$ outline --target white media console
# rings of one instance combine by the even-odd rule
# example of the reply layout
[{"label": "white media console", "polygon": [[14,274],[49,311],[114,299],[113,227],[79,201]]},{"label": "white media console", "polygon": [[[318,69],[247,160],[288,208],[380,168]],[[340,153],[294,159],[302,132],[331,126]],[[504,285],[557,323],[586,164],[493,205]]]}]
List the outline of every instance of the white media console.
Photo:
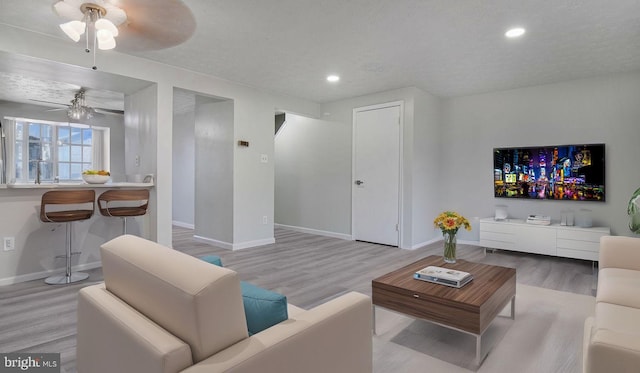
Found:
[{"label": "white media console", "polygon": [[520,219],[509,219],[497,221],[492,218],[485,218],[480,220],[480,247],[501,249],[532,253],[594,261],[598,261],[599,251],[599,241],[601,236],[610,235],[610,227],[597,227],[585,228],[574,226],[562,226],[558,224],[544,225],[529,224]]}]

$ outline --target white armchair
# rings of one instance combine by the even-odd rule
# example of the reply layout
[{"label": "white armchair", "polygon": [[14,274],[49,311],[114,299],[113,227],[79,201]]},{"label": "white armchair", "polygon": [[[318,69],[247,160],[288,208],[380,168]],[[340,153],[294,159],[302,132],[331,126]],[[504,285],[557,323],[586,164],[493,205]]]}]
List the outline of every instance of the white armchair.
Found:
[{"label": "white armchair", "polygon": [[248,336],[239,279],[234,271],[209,264],[201,260],[138,237],[124,235],[104,244],[101,249],[105,283],[84,288],[80,291],[78,302],[77,367],[79,373],[134,372],[138,373],[175,372],[195,373],[200,372],[372,372],[372,314],[370,297],[354,292],[343,295],[308,311],[289,305],[289,319],[253,335]]}]

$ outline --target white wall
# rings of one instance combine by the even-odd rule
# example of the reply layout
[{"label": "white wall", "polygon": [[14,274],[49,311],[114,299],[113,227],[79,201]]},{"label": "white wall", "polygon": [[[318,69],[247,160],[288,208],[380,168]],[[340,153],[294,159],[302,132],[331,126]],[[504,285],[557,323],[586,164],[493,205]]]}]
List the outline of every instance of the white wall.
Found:
[{"label": "white wall", "polygon": [[[530,214],[545,214],[559,221],[561,211],[565,209],[579,210],[583,208],[590,209],[594,225],[610,226],[614,235],[630,235],[626,206],[631,195],[640,185],[638,166],[640,159],[640,124],[640,73],[614,75],[471,96],[447,99],[443,105],[444,124],[442,139],[442,169],[440,184],[446,187],[442,206],[458,210],[468,216],[493,216],[495,205],[506,204],[511,217],[523,218]],[[492,148],[498,147],[573,144],[606,143],[606,202],[546,201],[533,201],[498,199],[493,197],[493,167]]]},{"label": "white wall", "polygon": [[193,228],[195,223],[194,213],[195,198],[195,117],[193,108],[173,115],[173,164],[181,166],[175,167],[172,178],[173,182],[173,195],[172,199],[173,211],[173,222],[180,225]]},{"label": "white wall", "polygon": [[285,123],[275,138],[275,223],[318,231],[324,234],[341,236],[351,236],[351,126],[336,122],[314,119],[287,113]]},{"label": "white wall", "polygon": [[[234,228],[234,248],[250,247],[273,243],[274,189],[274,108],[282,108],[274,104],[273,100],[261,95],[252,95],[250,100],[240,100],[234,99],[234,121],[235,141],[242,140],[250,142],[249,148],[234,146],[234,175],[233,198],[234,212],[233,216]],[[267,156],[268,162],[263,164],[260,160],[263,153]],[[262,223],[262,216],[267,216],[267,224]]]},{"label": "white wall", "polygon": [[441,156],[440,129],[442,125],[441,110],[441,99],[422,91],[415,92],[413,141],[412,204],[412,247],[417,248],[435,239],[440,239],[440,232],[433,228],[433,220],[443,209],[441,202],[442,194],[447,192],[447,186],[442,184],[439,179],[439,171],[443,164]]},{"label": "white wall", "polygon": [[233,249],[234,237],[233,225],[234,199],[233,180],[234,124],[234,102],[230,100],[219,102],[214,102],[209,98],[196,96],[195,117],[195,145],[196,149],[195,162],[195,236],[213,241],[217,245]]},{"label": "white wall", "polygon": [[[156,85],[152,85],[135,93],[125,97],[125,116],[124,120],[125,126],[125,172],[129,181],[141,181],[138,178],[148,174],[158,174],[157,163],[158,145],[156,108],[158,91]],[[157,189],[150,190],[149,206],[142,235],[146,239],[158,240],[158,229],[157,224],[150,224],[158,220],[159,202],[165,200],[157,196]]]},{"label": "white wall", "polygon": [[127,155],[125,162],[127,178],[136,175],[143,175],[156,172],[157,132],[157,119],[155,115],[157,103],[157,87],[153,85],[140,91],[130,95],[125,98],[125,152]]}]

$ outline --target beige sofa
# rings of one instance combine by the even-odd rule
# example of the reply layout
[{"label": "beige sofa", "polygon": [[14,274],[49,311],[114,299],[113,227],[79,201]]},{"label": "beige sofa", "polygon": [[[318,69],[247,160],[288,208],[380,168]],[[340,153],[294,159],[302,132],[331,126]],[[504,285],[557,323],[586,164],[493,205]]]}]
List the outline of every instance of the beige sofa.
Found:
[{"label": "beige sofa", "polygon": [[603,236],[600,243],[599,266],[595,316],[587,319],[584,326],[583,372],[588,373],[609,373],[640,372],[640,238],[616,236]]},{"label": "beige sofa", "polygon": [[134,236],[121,236],[104,244],[101,249],[105,283],[82,288],[78,298],[77,367],[79,373],[174,372],[196,373],[201,372],[372,372],[372,311],[370,297],[354,292],[343,295],[307,311],[291,305],[288,309],[289,319],[253,335],[248,335],[238,273],[228,269],[215,266],[180,252]]}]

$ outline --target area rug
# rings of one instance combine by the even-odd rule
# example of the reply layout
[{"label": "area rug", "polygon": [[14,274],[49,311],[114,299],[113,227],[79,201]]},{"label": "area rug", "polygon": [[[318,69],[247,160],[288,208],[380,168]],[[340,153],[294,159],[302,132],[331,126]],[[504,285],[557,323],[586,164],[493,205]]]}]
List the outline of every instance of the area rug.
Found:
[{"label": "area rug", "polygon": [[[380,308],[376,308],[376,334],[374,338],[374,372],[380,372],[477,372],[495,373],[504,372],[567,372],[576,373],[582,371],[582,341],[584,320],[595,311],[595,297],[582,295],[517,284],[516,294],[516,319],[498,316],[482,337],[483,350],[490,351],[480,367],[475,362],[475,336],[455,331]],[[500,314],[508,317],[510,309],[508,305]]]}]

